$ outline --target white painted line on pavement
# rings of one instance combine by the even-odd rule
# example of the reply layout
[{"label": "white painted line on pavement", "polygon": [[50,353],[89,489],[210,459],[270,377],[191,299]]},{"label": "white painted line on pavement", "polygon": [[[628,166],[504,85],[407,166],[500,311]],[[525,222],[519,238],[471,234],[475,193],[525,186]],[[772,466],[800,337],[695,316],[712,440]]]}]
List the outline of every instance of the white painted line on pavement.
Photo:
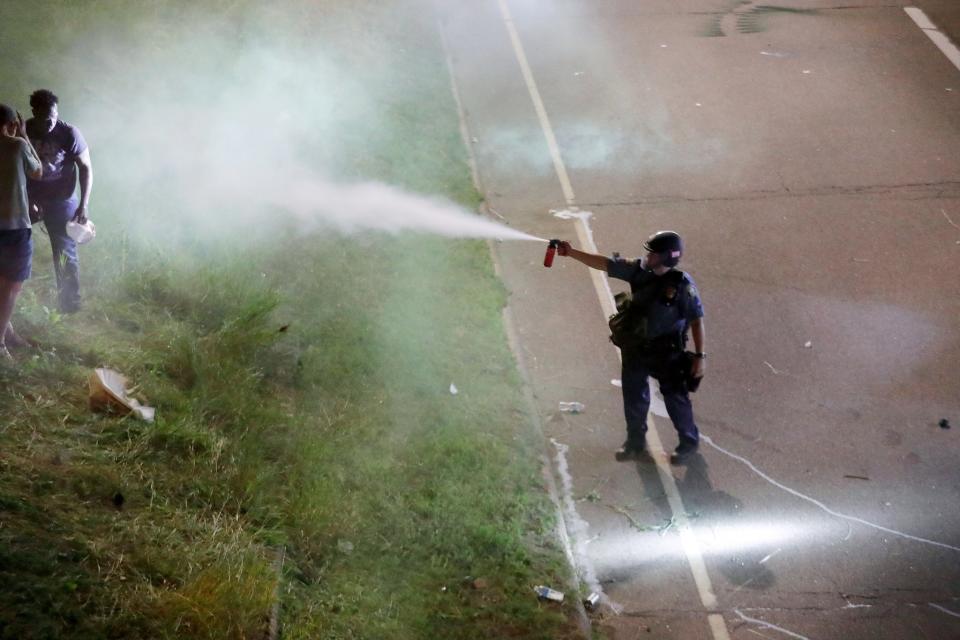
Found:
[{"label": "white painted line on pavement", "polygon": [[904,7],[905,12],[909,15],[920,28],[924,30],[937,30],[936,26],[920,8],[916,7]]},{"label": "white painted line on pavement", "polygon": [[541,124],[547,124],[543,127],[543,131],[564,196],[568,205],[573,205],[575,199],[573,190],[564,164],[560,155],[559,147],[552,128],[549,123],[545,107],[537,87],[523,47],[510,12],[504,0],[499,0],[502,15],[525,81],[530,93],[533,104]]},{"label": "white painted line on pavement", "polygon": [[960,70],[960,49],[943,33],[935,25],[928,17],[923,10],[917,7],[905,7],[904,10],[907,14],[934,43],[955,66]]},{"label": "white painted line on pavement", "polygon": [[[593,213],[578,210],[575,206],[570,209],[553,213],[554,216],[563,219],[573,219],[576,233],[581,247],[588,248],[593,252],[597,252],[592,230],[589,225],[589,219]],[[607,279],[603,273],[597,270],[588,269],[599,298],[604,321],[616,312],[613,295]]]},{"label": "white painted line on pavement", "polygon": [[701,440],[705,442],[718,451],[744,464],[756,474],[774,486],[794,496],[811,503],[828,514],[847,521],[864,525],[890,534],[917,542],[960,552],[960,547],[912,535],[871,522],[858,517],[847,515],[830,508],[823,503],[809,496],[787,486],[774,479],[762,471],[749,460],[717,445],[710,437],[701,432]]},{"label": "white painted line on pavement", "polygon": [[[689,520],[655,425],[651,416],[648,432],[648,443],[657,467],[658,473],[679,532],[681,542],[703,606],[708,610],[708,625],[715,640],[730,640],[724,617],[716,612],[718,604],[703,558],[702,552]],[[567,172],[547,113],[506,0],[498,0],[500,10],[518,62],[545,137],[562,190],[568,207],[575,207],[575,195]],[[605,319],[615,311],[614,300],[605,274],[597,270],[589,269]],[[599,254],[589,225],[588,214],[575,216],[575,226],[579,241],[584,250]]]},{"label": "white painted line on pavement", "polygon": [[713,637],[719,640],[722,639],[729,640],[729,636],[725,620],[722,615],[715,613],[710,613],[708,616],[708,623]]}]

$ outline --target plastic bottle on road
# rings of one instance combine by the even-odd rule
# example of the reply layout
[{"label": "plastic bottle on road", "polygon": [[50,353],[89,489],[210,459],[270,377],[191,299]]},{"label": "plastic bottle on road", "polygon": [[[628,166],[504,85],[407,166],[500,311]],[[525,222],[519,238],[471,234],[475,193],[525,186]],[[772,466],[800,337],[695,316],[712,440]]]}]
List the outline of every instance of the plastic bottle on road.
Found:
[{"label": "plastic bottle on road", "polygon": [[559,404],[559,410],[564,413],[577,414],[582,413],[585,409],[585,405],[579,402],[563,402],[562,400]]}]

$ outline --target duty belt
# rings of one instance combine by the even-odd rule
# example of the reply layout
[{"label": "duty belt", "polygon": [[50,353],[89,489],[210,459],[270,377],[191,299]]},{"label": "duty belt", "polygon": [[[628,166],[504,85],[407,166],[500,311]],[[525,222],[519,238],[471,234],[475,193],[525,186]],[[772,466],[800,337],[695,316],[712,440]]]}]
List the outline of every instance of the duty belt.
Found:
[{"label": "duty belt", "polygon": [[631,350],[639,355],[646,356],[664,356],[681,353],[684,349],[684,334],[669,334],[642,341],[635,345]]}]

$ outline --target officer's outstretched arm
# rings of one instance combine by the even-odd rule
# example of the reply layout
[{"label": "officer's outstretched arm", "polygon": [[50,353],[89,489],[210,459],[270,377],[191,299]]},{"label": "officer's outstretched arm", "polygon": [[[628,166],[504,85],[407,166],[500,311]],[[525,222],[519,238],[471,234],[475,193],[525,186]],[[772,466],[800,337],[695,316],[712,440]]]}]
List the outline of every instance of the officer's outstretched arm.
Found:
[{"label": "officer's outstretched arm", "polygon": [[568,241],[561,241],[558,250],[559,255],[572,258],[592,268],[604,271],[606,271],[608,259],[606,256],[584,252],[573,248]]}]

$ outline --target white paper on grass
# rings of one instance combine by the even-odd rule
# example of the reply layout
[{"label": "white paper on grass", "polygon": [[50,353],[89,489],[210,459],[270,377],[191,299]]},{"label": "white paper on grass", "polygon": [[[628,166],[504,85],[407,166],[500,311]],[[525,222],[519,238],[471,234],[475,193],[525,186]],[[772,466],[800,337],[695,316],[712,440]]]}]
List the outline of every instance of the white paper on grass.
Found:
[{"label": "white paper on grass", "polygon": [[155,417],[155,409],[141,404],[134,398],[128,396],[126,377],[114,370],[103,368],[97,368],[91,374],[88,380],[91,406],[98,407],[107,404],[119,405],[127,409],[139,418],[148,422],[153,422]]}]

